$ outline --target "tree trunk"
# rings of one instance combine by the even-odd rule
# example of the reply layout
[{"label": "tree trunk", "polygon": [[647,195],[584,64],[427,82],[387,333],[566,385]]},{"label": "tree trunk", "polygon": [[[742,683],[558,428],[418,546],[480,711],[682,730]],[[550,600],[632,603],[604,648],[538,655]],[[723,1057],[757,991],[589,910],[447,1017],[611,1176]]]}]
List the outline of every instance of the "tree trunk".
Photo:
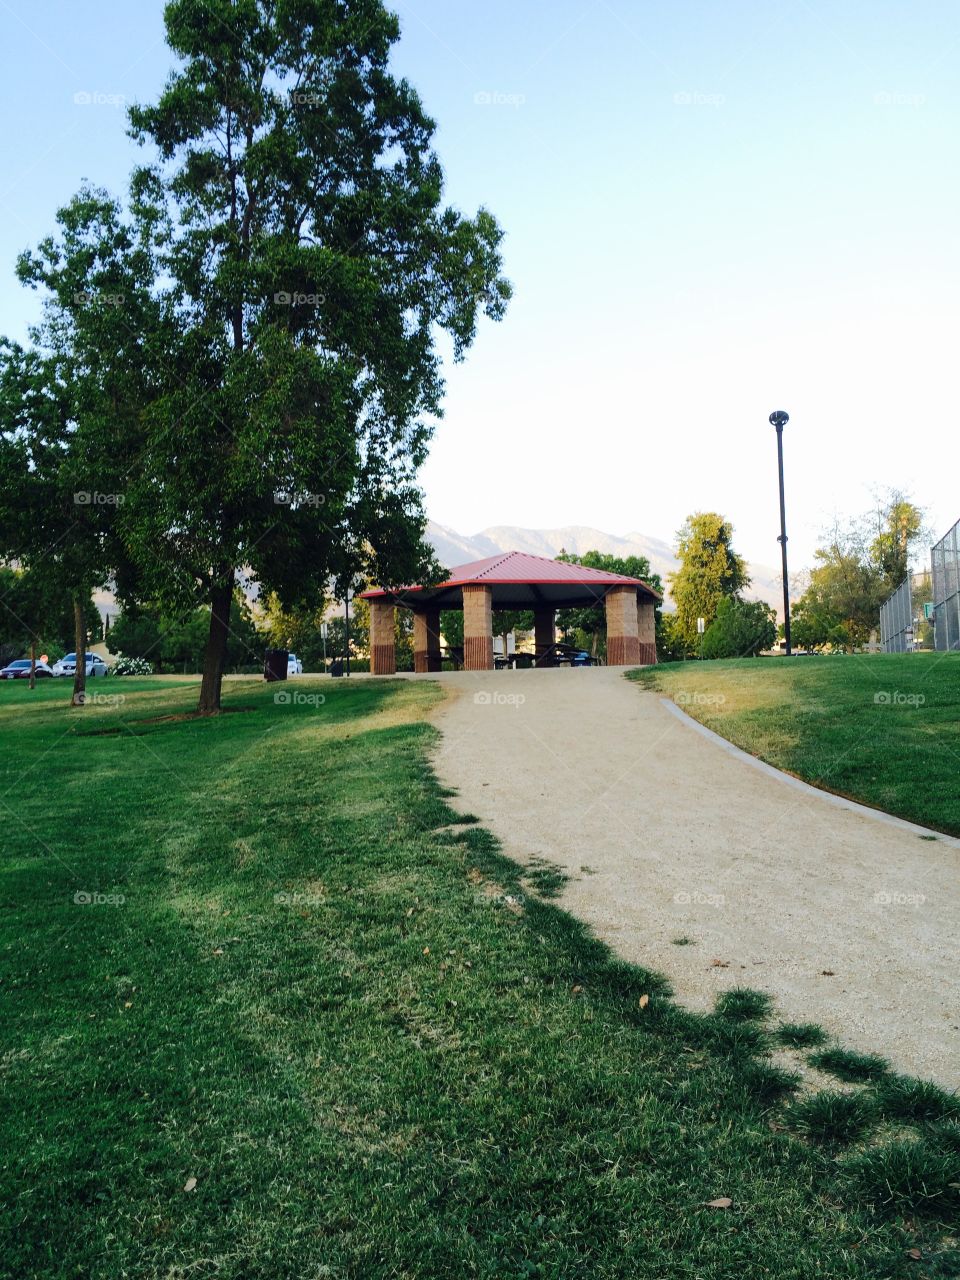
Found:
[{"label": "tree trunk", "polygon": [[198,712],[202,715],[219,715],[221,708],[221,689],[229,627],[230,609],[232,601],[234,576],[231,569],[227,577],[216,584],[211,591],[211,613],[210,628],[205,653]]},{"label": "tree trunk", "polygon": [[73,706],[83,706],[85,701],[86,635],[86,619],[83,599],[79,596],[75,596],[73,603],[74,611],[76,663],[72,699]]},{"label": "tree trunk", "polygon": [[36,686],[36,644],[35,639],[31,639],[30,648],[30,658],[31,662],[29,682],[29,689],[34,690]]}]

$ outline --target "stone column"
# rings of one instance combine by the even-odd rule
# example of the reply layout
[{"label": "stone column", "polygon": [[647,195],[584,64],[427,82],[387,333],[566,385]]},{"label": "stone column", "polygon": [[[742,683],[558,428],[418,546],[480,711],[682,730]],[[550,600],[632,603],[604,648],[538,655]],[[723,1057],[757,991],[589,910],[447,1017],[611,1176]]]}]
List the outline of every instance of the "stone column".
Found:
[{"label": "stone column", "polygon": [[540,665],[540,657],[556,643],[555,609],[547,606],[537,606],[534,611],[535,637],[535,652],[538,665]]},{"label": "stone column", "polygon": [[464,631],[464,664],[466,670],[489,670],[494,669],[492,615],[492,587],[478,585],[468,585],[463,587]]},{"label": "stone column", "polygon": [[442,668],[440,637],[440,609],[427,609],[414,613],[414,671],[419,672],[439,672]]},{"label": "stone column", "polygon": [[638,592],[637,601],[637,620],[639,647],[639,661],[643,664],[656,664],[655,601],[650,597]]},{"label": "stone column", "polygon": [[640,653],[638,624],[637,588],[627,586],[611,588],[605,598],[607,641],[607,666],[626,666],[639,665]]},{"label": "stone column", "polygon": [[396,671],[395,624],[395,607],[391,599],[370,599],[370,669],[372,674],[381,675],[393,675]]}]

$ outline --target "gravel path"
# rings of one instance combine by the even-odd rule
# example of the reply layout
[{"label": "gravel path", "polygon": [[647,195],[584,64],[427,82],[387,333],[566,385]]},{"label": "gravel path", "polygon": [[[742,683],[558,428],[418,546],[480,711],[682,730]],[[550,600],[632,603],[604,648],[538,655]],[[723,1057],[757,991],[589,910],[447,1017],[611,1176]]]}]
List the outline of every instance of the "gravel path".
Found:
[{"label": "gravel path", "polygon": [[852,809],[748,761],[672,713],[658,696],[630,685],[618,670],[559,670],[441,676],[451,694],[436,716],[443,735],[435,760],[442,780],[459,791],[458,807],[477,814],[518,862],[547,858],[570,876],[559,901],[625,957],[670,976],[678,999],[692,1009],[709,1009],[720,991],[742,984],[772,993],[785,1020],[819,1022],[851,1048],[884,1054],[900,1069],[960,1087],[960,877],[960,840],[923,838],[921,830]]}]

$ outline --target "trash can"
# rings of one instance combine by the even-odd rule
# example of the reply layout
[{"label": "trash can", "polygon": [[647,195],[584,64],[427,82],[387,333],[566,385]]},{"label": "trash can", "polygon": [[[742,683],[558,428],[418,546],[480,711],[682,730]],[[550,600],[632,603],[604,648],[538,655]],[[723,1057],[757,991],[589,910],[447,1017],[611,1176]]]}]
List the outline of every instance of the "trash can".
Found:
[{"label": "trash can", "polygon": [[344,674],[344,664],[342,660],[337,659],[332,662],[330,673],[331,677],[342,677]]},{"label": "trash can", "polygon": [[269,682],[286,680],[288,675],[288,661],[289,651],[282,649],[267,649],[265,653],[264,672],[264,679]]}]

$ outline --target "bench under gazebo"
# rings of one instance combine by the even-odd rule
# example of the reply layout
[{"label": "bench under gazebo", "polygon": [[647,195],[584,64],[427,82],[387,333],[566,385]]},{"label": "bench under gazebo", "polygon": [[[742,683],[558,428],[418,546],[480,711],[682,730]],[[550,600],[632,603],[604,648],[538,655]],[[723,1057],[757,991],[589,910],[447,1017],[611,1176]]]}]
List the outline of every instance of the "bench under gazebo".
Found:
[{"label": "bench under gazebo", "polygon": [[396,673],[395,610],[399,607],[414,612],[414,663],[416,672],[439,672],[442,666],[440,611],[462,610],[464,615],[464,665],[467,670],[490,670],[494,669],[493,615],[496,610],[533,610],[536,655],[546,655],[556,644],[556,610],[567,608],[583,608],[603,604],[606,613],[607,665],[632,666],[656,663],[655,608],[662,597],[641,579],[512,551],[456,567],[446,580],[436,585],[370,589],[360,595],[370,606],[370,667],[372,674],[389,675]]}]

